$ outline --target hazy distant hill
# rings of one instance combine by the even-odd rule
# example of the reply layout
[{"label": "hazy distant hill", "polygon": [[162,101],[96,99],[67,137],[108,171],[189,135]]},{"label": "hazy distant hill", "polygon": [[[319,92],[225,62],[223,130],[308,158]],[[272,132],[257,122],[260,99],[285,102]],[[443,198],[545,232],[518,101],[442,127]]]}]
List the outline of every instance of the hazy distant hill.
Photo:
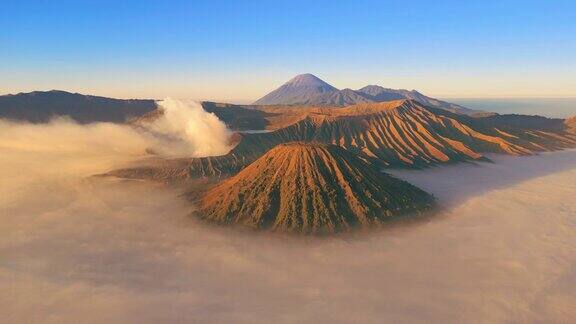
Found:
[{"label": "hazy distant hill", "polygon": [[254,102],[255,105],[301,105],[324,106],[345,106],[367,102],[381,102],[402,99],[409,99],[416,100],[428,106],[444,109],[456,113],[472,115],[481,111],[469,109],[458,105],[433,98],[424,95],[415,90],[394,89],[386,88],[376,85],[370,85],[357,90],[347,89],[340,90],[311,74],[301,74],[288,81],[280,87]]},{"label": "hazy distant hill", "polygon": [[119,123],[126,122],[129,118],[140,116],[154,110],[156,107],[154,100],[126,100],[79,94],[55,90],[50,91],[39,91],[0,96],[0,118],[37,123],[48,122],[52,117],[61,116],[66,116],[80,123],[103,122],[110,122]]},{"label": "hazy distant hill", "polygon": [[415,90],[395,89],[386,88],[376,85],[370,85],[356,91],[369,95],[375,101],[380,102],[401,99],[410,99],[418,101],[425,105],[450,111],[456,113],[472,115],[473,114],[480,113],[480,111],[467,108],[462,106],[426,96]]}]

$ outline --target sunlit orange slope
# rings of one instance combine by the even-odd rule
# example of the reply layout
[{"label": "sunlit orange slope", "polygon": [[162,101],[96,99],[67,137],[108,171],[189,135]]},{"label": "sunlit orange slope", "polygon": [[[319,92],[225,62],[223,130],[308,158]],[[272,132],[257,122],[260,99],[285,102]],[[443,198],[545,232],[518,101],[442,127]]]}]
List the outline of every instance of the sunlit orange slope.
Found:
[{"label": "sunlit orange slope", "polygon": [[262,228],[277,231],[305,233],[327,233],[344,231],[356,226],[367,227],[379,224],[395,216],[426,210],[433,205],[433,198],[423,191],[401,180],[388,176],[375,167],[361,160],[351,153],[337,146],[312,143],[295,142],[276,146],[232,178],[225,180],[204,194],[200,201],[200,216],[206,220],[220,224],[237,224],[253,228]]}]

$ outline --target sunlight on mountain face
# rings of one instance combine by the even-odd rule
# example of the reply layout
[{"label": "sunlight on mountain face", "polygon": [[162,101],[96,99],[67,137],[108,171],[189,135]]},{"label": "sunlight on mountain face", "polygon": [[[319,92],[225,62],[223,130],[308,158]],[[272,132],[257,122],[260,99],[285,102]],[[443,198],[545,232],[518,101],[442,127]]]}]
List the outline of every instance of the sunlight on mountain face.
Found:
[{"label": "sunlight on mountain face", "polygon": [[131,160],[146,144],[128,141],[121,132],[100,125],[69,133],[46,126],[29,126],[25,137],[46,145],[28,145],[19,132],[4,132],[0,138],[0,284],[5,290],[0,296],[0,313],[5,314],[4,322],[101,323],[187,321],[252,322],[431,322],[485,322],[568,321],[575,316],[576,257],[576,203],[573,196],[576,186],[575,150],[530,157],[495,157],[496,164],[464,165],[394,173],[437,195],[448,209],[429,222],[396,227],[367,236],[344,236],[326,239],[299,239],[235,231],[202,225],[188,216],[190,209],[172,190],[153,184],[85,178]]}]

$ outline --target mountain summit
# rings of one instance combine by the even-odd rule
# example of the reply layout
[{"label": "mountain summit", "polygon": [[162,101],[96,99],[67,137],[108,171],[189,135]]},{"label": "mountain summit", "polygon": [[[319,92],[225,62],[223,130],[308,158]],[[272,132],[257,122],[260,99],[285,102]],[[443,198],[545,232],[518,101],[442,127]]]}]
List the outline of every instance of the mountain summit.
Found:
[{"label": "mountain summit", "polygon": [[338,89],[325,82],[312,74],[301,74],[288,81],[280,87],[253,103],[259,105],[290,104],[308,103],[311,98],[327,93],[334,93],[338,92]]},{"label": "mountain summit", "polygon": [[322,106],[347,106],[360,103],[373,102],[380,102],[403,99],[407,99],[416,100],[425,105],[450,111],[455,113],[470,115],[481,112],[473,110],[451,103],[426,96],[416,90],[394,89],[387,88],[377,85],[369,85],[358,90],[346,89],[340,90],[311,74],[301,74],[287,82],[280,87],[254,102],[255,105],[299,105]]},{"label": "mountain summit", "polygon": [[296,76],[283,85],[288,86],[295,88],[302,87],[313,87],[317,89],[322,92],[330,91],[334,91],[338,89],[334,87],[312,74],[307,73],[305,74],[301,74]]}]

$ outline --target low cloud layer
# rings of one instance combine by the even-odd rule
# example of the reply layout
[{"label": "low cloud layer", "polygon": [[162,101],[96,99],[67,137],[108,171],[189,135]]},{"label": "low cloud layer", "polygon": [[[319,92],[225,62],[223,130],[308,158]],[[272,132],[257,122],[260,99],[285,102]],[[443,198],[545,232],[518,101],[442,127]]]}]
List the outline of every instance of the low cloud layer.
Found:
[{"label": "low cloud layer", "polygon": [[576,151],[522,158],[496,157],[496,164],[465,165],[394,173],[436,194],[448,209],[429,222],[394,227],[379,233],[323,239],[285,237],[206,226],[187,216],[191,208],[178,198],[176,191],[155,184],[85,178],[140,158],[150,145],[149,139],[124,127],[106,124],[79,126],[64,121],[46,125],[26,125],[0,124],[0,308],[3,323],[121,323],[216,322],[253,323],[335,322],[394,323],[467,322],[510,323],[570,321],[576,314],[576,234],[576,161]]}]

